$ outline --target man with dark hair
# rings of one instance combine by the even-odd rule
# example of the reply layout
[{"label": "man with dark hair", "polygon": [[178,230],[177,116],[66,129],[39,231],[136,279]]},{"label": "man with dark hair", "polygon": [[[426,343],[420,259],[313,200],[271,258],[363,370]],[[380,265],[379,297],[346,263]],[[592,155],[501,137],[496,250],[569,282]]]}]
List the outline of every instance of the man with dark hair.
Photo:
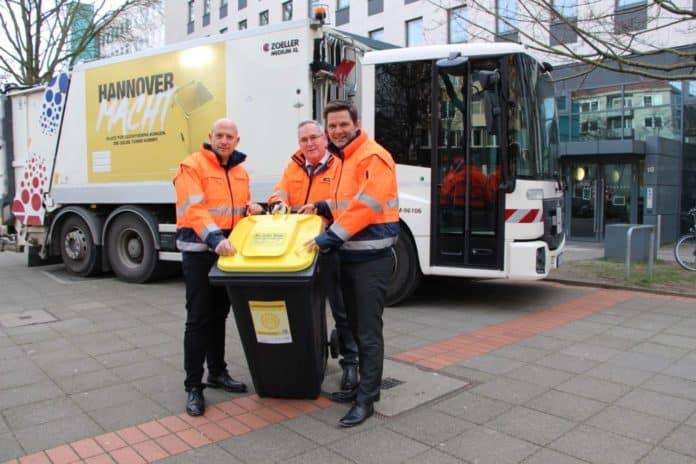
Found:
[{"label": "man with dark hair", "polygon": [[333,223],[326,231],[307,243],[308,248],[338,249],[340,258],[341,283],[348,320],[358,345],[360,379],[357,387],[352,390],[335,392],[331,397],[337,402],[353,402],[351,409],[339,422],[340,426],[349,427],[361,424],[374,413],[373,403],[379,400],[384,358],[383,323],[382,317],[386,293],[393,266],[392,248],[396,241],[399,231],[398,193],[395,164],[389,152],[373,140],[361,129],[356,107],[346,101],[334,101],[327,104],[323,112],[328,136],[336,153],[343,158],[343,171],[337,186],[335,202],[332,206]]},{"label": "man with dark hair", "polygon": [[[335,198],[336,184],[341,174],[342,160],[328,151],[328,142],[324,129],[317,121],[309,120],[300,123],[298,127],[298,140],[299,148],[293,155],[268,201],[272,211],[284,210],[290,207],[298,208],[298,213],[309,214],[316,212],[324,218],[325,224],[330,224],[333,219],[329,205]],[[321,280],[328,297],[339,340],[339,347],[342,358],[339,362],[343,371],[340,386],[342,390],[352,390],[358,385],[358,349],[347,320],[339,282],[338,256],[336,251],[320,254]]]}]

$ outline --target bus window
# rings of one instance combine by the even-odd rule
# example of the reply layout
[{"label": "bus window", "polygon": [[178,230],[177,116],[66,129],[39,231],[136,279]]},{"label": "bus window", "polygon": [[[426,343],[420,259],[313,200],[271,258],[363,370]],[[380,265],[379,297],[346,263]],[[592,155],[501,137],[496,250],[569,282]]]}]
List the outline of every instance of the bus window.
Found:
[{"label": "bus window", "polygon": [[536,82],[537,94],[537,100],[541,137],[540,146],[539,175],[544,178],[548,179],[553,177],[558,170],[557,164],[558,154],[558,127],[555,100],[554,89],[549,76],[545,74],[540,74]]},{"label": "bus window", "polygon": [[515,161],[517,168],[516,174],[520,177],[532,177],[534,173],[533,151],[530,134],[530,108],[528,100],[527,83],[521,78],[519,64],[517,57],[513,55],[507,58],[509,74],[508,75],[508,101],[512,103],[508,107],[508,127],[509,131],[508,144],[516,144],[518,149],[518,154]]},{"label": "bus window", "polygon": [[391,63],[376,65],[375,86],[379,91],[375,93],[375,139],[391,153],[396,163],[416,166],[431,167],[431,144],[430,135],[431,127],[430,118],[432,65],[431,61],[421,62]]}]

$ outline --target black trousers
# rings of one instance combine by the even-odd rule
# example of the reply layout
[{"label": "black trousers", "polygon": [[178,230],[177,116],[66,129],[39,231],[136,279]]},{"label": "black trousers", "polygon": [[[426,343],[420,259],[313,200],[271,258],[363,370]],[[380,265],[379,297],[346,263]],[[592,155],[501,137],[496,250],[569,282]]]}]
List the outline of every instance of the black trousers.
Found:
[{"label": "black trousers", "polygon": [[341,289],[340,268],[340,258],[337,252],[331,251],[329,252],[320,254],[320,278],[327,295],[339,340],[339,349],[341,357],[339,361],[341,366],[354,365],[358,365],[358,347],[349,323],[345,308],[343,296]]},{"label": "black trousers", "polygon": [[186,303],[187,315],[184,336],[184,365],[186,376],[184,384],[186,391],[202,385],[203,369],[204,362],[207,362],[209,374],[218,375],[226,371],[227,366],[224,359],[225,351],[225,339],[226,319],[230,311],[230,303],[224,287],[211,286],[208,279],[208,273],[216,261],[217,255],[211,252],[182,252],[182,266],[186,289]]},{"label": "black trousers", "polygon": [[341,262],[341,284],[347,317],[350,326],[358,345],[359,355],[359,365],[360,381],[356,401],[362,403],[375,401],[379,396],[383,370],[384,354],[383,327],[383,313],[386,293],[393,266],[393,260],[391,256],[360,262]]}]

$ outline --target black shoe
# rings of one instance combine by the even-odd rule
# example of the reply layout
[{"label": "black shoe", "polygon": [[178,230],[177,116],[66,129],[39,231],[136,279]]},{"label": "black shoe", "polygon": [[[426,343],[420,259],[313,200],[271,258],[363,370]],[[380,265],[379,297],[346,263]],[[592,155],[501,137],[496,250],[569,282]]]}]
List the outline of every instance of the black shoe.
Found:
[{"label": "black shoe", "polygon": [[209,375],[207,379],[207,385],[212,388],[220,388],[226,391],[230,392],[239,393],[243,393],[247,391],[247,386],[243,383],[235,380],[226,372],[215,376]]},{"label": "black shoe", "polygon": [[[355,389],[344,391],[340,391],[331,393],[331,400],[335,402],[344,403],[349,403],[355,401],[357,396],[358,387],[354,388]],[[377,396],[372,399],[372,402],[376,402],[380,401],[380,395],[378,392]]]},{"label": "black shoe", "polygon": [[374,411],[373,403],[355,403],[353,406],[345,416],[339,420],[339,424],[343,427],[352,427],[358,425],[362,423],[368,418],[373,415]]},{"label": "black shoe", "polygon": [[342,390],[352,390],[358,386],[358,370],[356,365],[347,365],[343,367],[343,373],[340,386]]},{"label": "black shoe", "polygon": [[331,397],[332,401],[342,403],[348,403],[352,402],[356,399],[357,395],[357,387],[351,390],[341,391],[331,393]]},{"label": "black shoe", "polygon": [[203,394],[203,387],[193,387],[188,393],[188,398],[186,408],[186,412],[191,416],[200,416],[204,414],[205,408],[205,402]]}]

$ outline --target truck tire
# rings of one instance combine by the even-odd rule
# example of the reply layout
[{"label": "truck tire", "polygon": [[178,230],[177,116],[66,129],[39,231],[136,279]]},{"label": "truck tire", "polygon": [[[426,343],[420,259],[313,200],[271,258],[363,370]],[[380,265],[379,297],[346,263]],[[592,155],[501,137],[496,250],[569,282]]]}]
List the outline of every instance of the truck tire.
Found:
[{"label": "truck tire", "polygon": [[409,232],[402,226],[400,234],[397,242],[393,249],[394,265],[392,277],[391,281],[387,290],[386,301],[386,306],[394,306],[408,298],[416,289],[420,283],[421,273],[419,266],[417,253],[414,242]]},{"label": "truck tire", "polygon": [[95,244],[89,228],[87,224],[83,219],[76,215],[71,215],[65,221],[62,226],[60,236],[60,252],[62,260],[67,270],[71,273],[83,277],[95,275],[101,270],[101,261],[98,250]]},{"label": "truck tire", "polygon": [[109,227],[106,240],[107,254],[111,267],[118,278],[124,281],[134,283],[143,283],[153,279],[157,272],[158,254],[152,234],[147,224],[137,215],[127,213],[117,216]]}]

